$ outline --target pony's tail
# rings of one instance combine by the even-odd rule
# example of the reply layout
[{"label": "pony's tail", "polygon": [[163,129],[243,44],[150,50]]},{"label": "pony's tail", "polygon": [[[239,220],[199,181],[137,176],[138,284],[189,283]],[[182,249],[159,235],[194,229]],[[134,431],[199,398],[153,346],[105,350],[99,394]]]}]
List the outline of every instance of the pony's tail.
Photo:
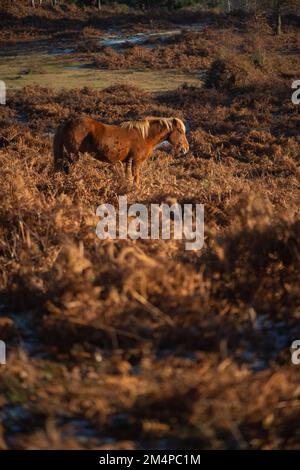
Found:
[{"label": "pony's tail", "polygon": [[60,171],[64,170],[64,155],[63,140],[62,135],[64,127],[64,125],[60,125],[62,126],[58,127],[55,133],[53,142],[54,168],[55,171]]}]

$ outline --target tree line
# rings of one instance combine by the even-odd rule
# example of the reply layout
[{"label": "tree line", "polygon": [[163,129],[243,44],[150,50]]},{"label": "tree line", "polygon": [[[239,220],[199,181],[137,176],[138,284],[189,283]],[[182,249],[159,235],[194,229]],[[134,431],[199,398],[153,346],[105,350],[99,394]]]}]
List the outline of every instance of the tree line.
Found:
[{"label": "tree line", "polygon": [[199,5],[209,8],[223,6],[224,4],[224,0],[2,0],[2,4],[9,4],[26,3],[35,8],[44,5],[51,5],[53,6],[67,4],[74,4],[78,6],[94,6],[100,9],[103,6],[112,6],[118,4],[124,4],[130,7],[134,7],[146,9],[156,8],[160,7],[172,9],[181,8],[186,6]]},{"label": "tree line", "polygon": [[263,11],[269,14],[272,14],[275,19],[276,29],[278,34],[282,34],[282,19],[284,14],[289,11],[293,11],[298,14],[300,10],[300,0],[2,0],[3,6],[11,4],[16,4],[21,3],[30,5],[34,8],[46,5],[51,5],[54,7],[58,5],[70,4],[74,4],[80,7],[90,6],[101,10],[103,6],[112,6],[118,4],[123,4],[133,8],[139,8],[144,10],[148,10],[158,8],[166,8],[171,10],[193,5],[198,5],[207,8],[219,8],[228,13],[238,10],[245,11]]}]

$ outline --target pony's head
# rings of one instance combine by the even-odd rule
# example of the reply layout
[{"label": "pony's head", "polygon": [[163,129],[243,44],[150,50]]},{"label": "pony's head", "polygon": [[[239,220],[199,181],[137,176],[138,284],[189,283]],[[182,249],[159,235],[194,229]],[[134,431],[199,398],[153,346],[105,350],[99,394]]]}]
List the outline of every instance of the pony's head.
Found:
[{"label": "pony's head", "polygon": [[[169,142],[178,152],[186,154],[189,149],[189,145],[186,136],[186,129],[184,124],[182,120],[178,118],[172,117],[147,117],[143,120],[139,121],[129,121],[121,123],[121,127],[124,127],[128,129],[136,129],[140,132],[145,140],[150,134],[153,139],[153,132]],[[163,136],[161,135],[163,132]]]},{"label": "pony's head", "polygon": [[184,124],[182,120],[178,118],[171,118],[172,125],[170,133],[167,139],[174,147],[177,152],[185,154],[189,151],[189,144],[186,137],[186,129]]}]

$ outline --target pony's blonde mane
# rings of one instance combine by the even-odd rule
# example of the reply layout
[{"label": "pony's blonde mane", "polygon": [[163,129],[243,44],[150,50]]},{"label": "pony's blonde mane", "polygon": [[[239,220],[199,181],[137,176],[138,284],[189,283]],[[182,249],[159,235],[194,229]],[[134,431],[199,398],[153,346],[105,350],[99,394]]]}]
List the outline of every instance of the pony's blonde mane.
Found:
[{"label": "pony's blonde mane", "polygon": [[174,119],[180,128],[181,128],[183,132],[187,132],[185,126],[182,120],[178,118],[170,117],[169,118],[163,117],[148,117],[142,120],[138,121],[131,120],[121,123],[121,127],[129,129],[129,130],[136,129],[139,131],[144,139],[148,136],[151,123],[156,122],[164,126],[170,132],[173,128]]}]

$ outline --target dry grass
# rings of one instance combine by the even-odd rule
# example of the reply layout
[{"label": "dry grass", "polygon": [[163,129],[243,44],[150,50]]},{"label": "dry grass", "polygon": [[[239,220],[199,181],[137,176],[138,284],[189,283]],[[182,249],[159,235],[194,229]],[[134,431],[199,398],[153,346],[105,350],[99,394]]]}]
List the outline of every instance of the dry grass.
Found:
[{"label": "dry grass", "polygon": [[[291,365],[289,348],[293,340],[299,338],[299,192],[299,114],[290,99],[290,84],[277,71],[275,80],[269,85],[267,71],[256,74],[257,65],[249,67],[250,80],[226,91],[194,87],[183,87],[172,92],[152,94],[131,86],[113,86],[103,91],[86,88],[59,92],[43,88],[25,88],[10,95],[7,106],[0,108],[0,278],[1,302],[0,337],[6,340],[9,348],[8,364],[0,370],[1,409],[0,447],[14,449],[77,448],[248,448],[253,449],[298,448],[299,368]],[[140,118],[147,115],[177,116],[188,121],[191,152],[187,157],[176,157],[172,150],[160,150],[145,164],[141,190],[127,194],[129,203],[188,202],[205,204],[205,247],[199,252],[186,252],[181,241],[101,241],[95,236],[96,207],[103,202],[117,204],[121,183],[109,167],[83,156],[68,176],[52,173],[51,132],[61,121],[82,112],[106,122]]]}]

